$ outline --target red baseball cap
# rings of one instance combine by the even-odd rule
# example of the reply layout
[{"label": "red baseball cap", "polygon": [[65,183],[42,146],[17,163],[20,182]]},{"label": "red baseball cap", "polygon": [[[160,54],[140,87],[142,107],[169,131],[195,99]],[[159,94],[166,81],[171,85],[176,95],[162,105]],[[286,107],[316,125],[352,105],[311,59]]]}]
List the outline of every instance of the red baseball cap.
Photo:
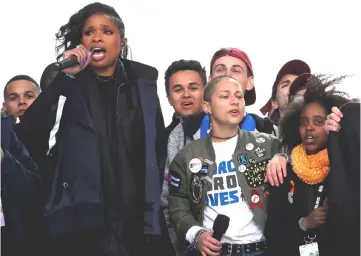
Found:
[{"label": "red baseball cap", "polygon": [[289,94],[289,99],[292,95],[293,97],[299,90],[304,89],[306,88],[306,84],[308,80],[308,79],[313,75],[309,73],[306,73],[299,75],[293,82],[290,87]]},{"label": "red baseball cap", "polygon": [[[211,60],[210,69],[212,73],[212,68],[216,60],[222,57],[227,56],[231,56],[239,59],[245,63],[251,73],[252,77],[253,75],[253,70],[251,62],[248,56],[245,52],[240,50],[236,48],[221,48],[221,49],[215,52]],[[245,94],[245,102],[246,106],[254,104],[256,100],[256,95],[255,88],[254,86],[252,90],[247,90]]]},{"label": "red baseball cap", "polygon": [[263,115],[270,112],[272,108],[272,104],[271,102],[276,96],[277,90],[277,86],[283,76],[288,75],[286,74],[298,75],[298,76],[304,73],[311,73],[311,71],[309,65],[305,62],[301,60],[295,59],[284,64],[277,74],[276,79],[273,85],[272,90],[272,95],[270,99],[268,101],[260,110],[261,111]]}]

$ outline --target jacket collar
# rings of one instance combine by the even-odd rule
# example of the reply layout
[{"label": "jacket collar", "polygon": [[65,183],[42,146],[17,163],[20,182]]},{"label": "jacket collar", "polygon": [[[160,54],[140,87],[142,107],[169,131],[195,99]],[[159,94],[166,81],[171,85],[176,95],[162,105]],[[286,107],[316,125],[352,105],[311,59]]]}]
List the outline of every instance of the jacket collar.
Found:
[{"label": "jacket collar", "polygon": [[200,112],[200,113],[185,117],[182,119],[182,123],[185,137],[191,137],[197,132],[200,127],[202,121],[205,114],[204,112]]},{"label": "jacket collar", "polygon": [[[205,140],[206,140],[205,143],[206,154],[211,160],[215,162],[215,153],[212,142],[212,136],[210,135],[208,135]],[[237,152],[238,149],[241,148],[242,142],[244,136],[244,132],[242,129],[238,129],[238,135],[236,148],[234,153]]]},{"label": "jacket collar", "polygon": [[256,127],[257,131],[269,134],[274,134],[275,132],[274,125],[276,124],[268,117],[263,118],[257,115],[252,113],[248,113],[248,115],[252,116],[254,119],[256,123]]}]

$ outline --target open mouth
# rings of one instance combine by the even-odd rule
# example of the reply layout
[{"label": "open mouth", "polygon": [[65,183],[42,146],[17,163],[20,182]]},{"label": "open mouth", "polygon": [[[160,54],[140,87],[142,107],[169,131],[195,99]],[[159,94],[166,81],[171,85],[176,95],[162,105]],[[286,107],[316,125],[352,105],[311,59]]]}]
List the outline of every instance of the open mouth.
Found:
[{"label": "open mouth", "polygon": [[233,110],[229,111],[230,114],[234,116],[236,116],[240,115],[240,111],[236,110]]},{"label": "open mouth", "polygon": [[316,137],[312,136],[305,136],[304,139],[304,143],[307,144],[312,144],[316,141]]},{"label": "open mouth", "polygon": [[93,60],[102,60],[105,56],[106,51],[105,49],[100,47],[96,47],[91,50],[92,54],[91,56]]},{"label": "open mouth", "polygon": [[23,109],[18,111],[18,115],[21,115],[25,113],[26,109]]},{"label": "open mouth", "polygon": [[185,102],[181,104],[184,108],[191,108],[193,105],[193,103],[191,102]]}]

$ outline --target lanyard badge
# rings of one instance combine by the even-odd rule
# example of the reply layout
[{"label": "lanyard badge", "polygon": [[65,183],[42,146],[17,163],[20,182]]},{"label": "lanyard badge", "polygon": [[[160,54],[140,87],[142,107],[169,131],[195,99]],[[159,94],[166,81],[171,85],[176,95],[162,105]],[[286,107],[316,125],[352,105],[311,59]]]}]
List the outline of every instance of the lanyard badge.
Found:
[{"label": "lanyard badge", "polygon": [[[316,240],[316,234],[313,235],[309,234],[304,238],[305,244],[306,245],[303,245],[299,246],[300,256],[319,256],[319,252],[318,243],[314,240]],[[314,208],[318,208],[321,201],[321,198],[323,194],[324,185],[322,184],[320,184],[317,191],[317,196]]]},{"label": "lanyard badge", "polygon": [[300,255],[301,256],[319,256],[318,242],[314,242],[313,243],[309,243],[301,246],[299,247]]}]

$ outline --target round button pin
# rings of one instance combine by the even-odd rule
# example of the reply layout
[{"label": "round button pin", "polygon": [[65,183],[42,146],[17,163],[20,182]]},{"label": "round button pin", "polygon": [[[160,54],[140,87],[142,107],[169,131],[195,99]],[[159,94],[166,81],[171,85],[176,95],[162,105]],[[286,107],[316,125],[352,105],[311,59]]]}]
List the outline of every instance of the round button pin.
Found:
[{"label": "round button pin", "polygon": [[256,142],[259,143],[264,143],[265,142],[265,138],[260,137],[256,139]]},{"label": "round button pin", "polygon": [[258,195],[254,195],[251,197],[251,201],[254,203],[258,203],[259,201],[259,196]]},{"label": "round button pin", "polygon": [[293,201],[293,194],[292,193],[288,193],[288,200],[292,205]]},{"label": "round button pin", "polygon": [[239,165],[238,170],[242,173],[246,171],[246,166],[242,164],[243,165]]},{"label": "round button pin", "polygon": [[197,173],[201,170],[202,166],[202,164],[201,160],[197,158],[193,158],[189,163],[189,170],[193,173]]},{"label": "round button pin", "polygon": [[246,149],[249,150],[249,151],[254,149],[254,145],[252,143],[248,143],[246,146]]}]

